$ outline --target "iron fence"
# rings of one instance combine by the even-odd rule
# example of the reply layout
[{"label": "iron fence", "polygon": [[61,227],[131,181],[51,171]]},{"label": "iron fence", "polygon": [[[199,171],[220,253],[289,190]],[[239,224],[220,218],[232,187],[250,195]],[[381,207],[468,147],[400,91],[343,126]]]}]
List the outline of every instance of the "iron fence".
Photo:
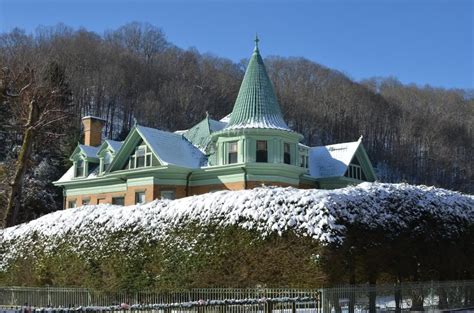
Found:
[{"label": "iron fence", "polygon": [[440,311],[450,311],[470,308],[474,311],[474,281],[450,281],[440,282],[430,281],[432,282],[414,283],[390,284],[343,286],[331,288],[325,288],[321,289],[321,294],[322,308],[323,312],[347,313],[362,312],[388,312],[421,311],[435,312]]},{"label": "iron fence", "polygon": [[298,289],[280,288],[276,289],[264,288],[199,288],[187,290],[169,291],[150,291],[128,292],[105,292],[82,288],[69,288],[47,287],[38,288],[32,287],[0,287],[0,305],[23,305],[27,304],[35,306],[48,307],[106,306],[117,305],[122,303],[135,304],[159,304],[182,303],[204,300],[234,300],[257,299],[290,298],[314,298],[318,297],[319,289]]},{"label": "iron fence", "polygon": [[[48,307],[56,310],[70,308],[85,310],[89,312],[108,311],[112,312],[119,311],[121,303],[136,304],[129,309],[156,313],[161,312],[279,312],[353,313],[374,312],[435,311],[474,308],[474,281],[458,281],[434,282],[423,283],[381,284],[375,286],[365,285],[342,286],[330,288],[314,289],[270,288],[203,288],[175,291],[106,292],[102,292],[83,288],[62,288],[0,287],[0,306],[11,307],[30,305],[36,308]],[[44,313],[47,311],[34,311],[38,313]]]}]

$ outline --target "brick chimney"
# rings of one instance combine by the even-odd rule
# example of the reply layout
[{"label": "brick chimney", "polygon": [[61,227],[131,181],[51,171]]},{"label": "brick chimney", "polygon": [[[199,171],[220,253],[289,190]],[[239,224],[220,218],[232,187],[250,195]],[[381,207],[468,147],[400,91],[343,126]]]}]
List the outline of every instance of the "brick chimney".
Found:
[{"label": "brick chimney", "polygon": [[102,142],[102,129],[106,122],[105,120],[97,117],[91,116],[87,116],[82,118],[82,122],[84,127],[84,144],[88,146],[99,146]]}]

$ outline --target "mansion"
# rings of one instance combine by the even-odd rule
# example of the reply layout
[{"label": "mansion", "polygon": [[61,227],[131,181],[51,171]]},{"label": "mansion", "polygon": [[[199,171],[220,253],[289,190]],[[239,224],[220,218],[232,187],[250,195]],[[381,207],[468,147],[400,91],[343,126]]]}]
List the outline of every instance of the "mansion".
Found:
[{"label": "mansion", "polygon": [[147,202],[161,198],[172,199],[221,190],[236,190],[253,188],[262,185],[293,186],[299,188],[320,188],[325,189],[338,188],[364,181],[374,181],[376,176],[362,143],[362,137],[353,142],[311,147],[302,144],[303,136],[290,128],[284,119],[273,87],[265,68],[256,39],[256,45],[247,68],[232,113],[220,120],[214,120],[207,115],[204,119],[189,129],[182,131],[170,132],[135,124],[124,141],[102,140],[102,131],[105,121],[97,117],[87,116],[83,118],[84,132],[84,144],[78,144],[70,158],[73,165],[54,185],[63,187],[66,208],[90,204],[110,203],[120,205],[130,205]]}]

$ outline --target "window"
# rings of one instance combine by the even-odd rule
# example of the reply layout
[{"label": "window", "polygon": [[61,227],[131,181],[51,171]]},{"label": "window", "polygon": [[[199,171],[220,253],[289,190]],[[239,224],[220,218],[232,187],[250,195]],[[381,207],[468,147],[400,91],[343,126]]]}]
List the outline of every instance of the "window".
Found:
[{"label": "window", "polygon": [[110,153],[106,153],[103,159],[102,160],[102,166],[101,171],[102,173],[106,171],[110,164],[112,159],[112,157]]},{"label": "window", "polygon": [[290,144],[288,143],[284,143],[284,163],[287,164],[291,164],[291,151]]},{"label": "window", "polygon": [[82,205],[89,205],[90,204],[90,200],[88,197],[87,199],[83,199],[82,201]]},{"label": "window", "polygon": [[145,145],[140,145],[135,149],[135,153],[134,154],[130,156],[129,161],[128,168],[131,169],[146,167],[148,167],[152,165],[152,153],[150,149]]},{"label": "window", "polygon": [[97,204],[105,204],[107,203],[107,199],[104,197],[100,198],[97,199]]},{"label": "window", "polygon": [[357,157],[354,157],[349,166],[344,176],[351,178],[357,179],[358,180],[362,180],[366,181],[367,179],[365,174],[361,166]]},{"label": "window", "polygon": [[345,176],[351,178],[353,178],[359,180],[366,180],[365,174],[363,173],[362,169],[359,165],[351,164],[350,164],[346,172]]},{"label": "window", "polygon": [[76,200],[69,200],[68,202],[68,206],[66,207],[71,208],[76,208]]},{"label": "window", "polygon": [[138,204],[144,204],[146,202],[145,199],[145,192],[136,192],[135,195],[135,203]]},{"label": "window", "polygon": [[84,175],[84,171],[85,163],[82,159],[76,161],[76,173],[75,177],[83,177]]},{"label": "window", "polygon": [[145,147],[138,147],[136,150],[135,154],[136,156],[136,168],[140,168],[145,166]]},{"label": "window", "polygon": [[236,141],[232,142],[229,142],[228,145],[228,158],[227,163],[230,164],[237,163],[238,159],[238,142]]},{"label": "window", "polygon": [[163,190],[162,192],[161,190],[161,199],[165,199],[174,200],[175,198],[175,191],[169,190],[171,191],[167,191]]},{"label": "window", "polygon": [[112,197],[112,204],[115,205],[119,205],[123,206],[124,204],[124,197]]},{"label": "window", "polygon": [[308,156],[306,155],[301,155],[300,158],[300,167],[308,168]]},{"label": "window", "polygon": [[267,162],[268,160],[268,154],[267,145],[267,141],[262,141],[258,140],[257,142],[256,160],[258,162]]}]

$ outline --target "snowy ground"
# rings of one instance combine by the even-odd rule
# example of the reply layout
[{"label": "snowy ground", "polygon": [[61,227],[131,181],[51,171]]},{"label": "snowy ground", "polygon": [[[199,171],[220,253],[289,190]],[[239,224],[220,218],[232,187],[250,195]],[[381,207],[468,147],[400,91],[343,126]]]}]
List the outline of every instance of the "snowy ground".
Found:
[{"label": "snowy ground", "polygon": [[92,205],[59,211],[44,216],[33,221],[0,231],[0,252],[5,251],[5,257],[0,260],[0,271],[13,258],[17,256],[22,247],[32,246],[39,239],[48,242],[48,248],[53,250],[56,244],[62,240],[69,240],[77,246],[78,251],[87,246],[100,246],[106,237],[117,232],[130,232],[130,243],[137,239],[156,240],[166,240],[170,230],[185,226],[190,223],[205,225],[212,223],[222,226],[235,225],[247,229],[258,230],[262,237],[274,233],[283,233],[290,228],[303,236],[309,236],[324,243],[335,243],[342,242],[348,225],[355,223],[369,229],[385,230],[392,234],[408,230],[412,232],[424,231],[426,217],[436,224],[443,236],[455,236],[461,225],[472,225],[474,221],[474,196],[432,187],[402,184],[363,183],[357,186],[334,190],[303,190],[292,188],[263,187],[250,190],[217,192],[175,200],[156,200],[147,204],[130,206]]}]

